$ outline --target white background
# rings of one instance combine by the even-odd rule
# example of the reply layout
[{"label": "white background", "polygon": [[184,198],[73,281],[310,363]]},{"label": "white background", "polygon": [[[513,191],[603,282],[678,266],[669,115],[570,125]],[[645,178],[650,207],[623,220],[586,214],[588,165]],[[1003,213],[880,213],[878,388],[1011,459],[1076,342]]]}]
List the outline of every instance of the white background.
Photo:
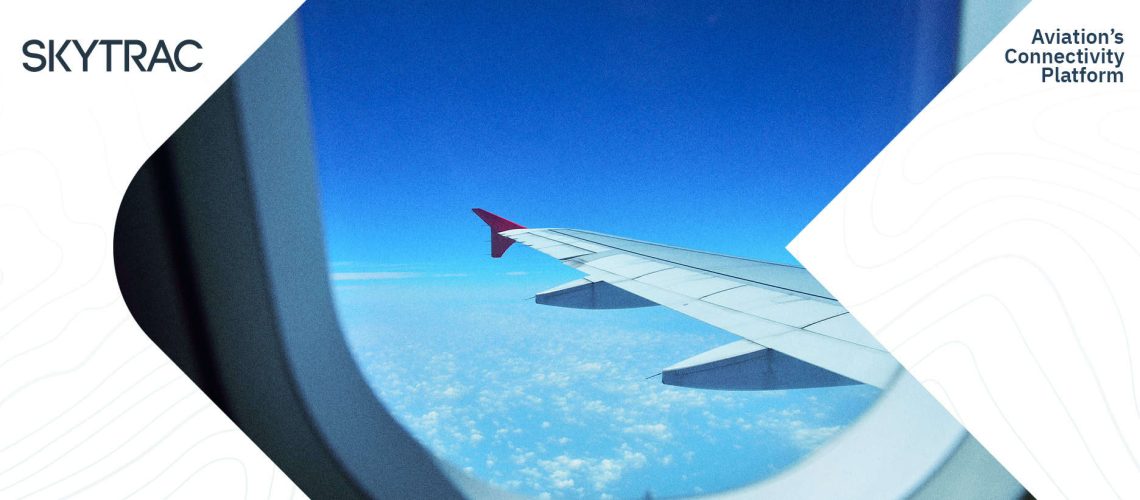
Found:
[{"label": "white background", "polygon": [[[0,13],[0,498],[57,498],[70,495],[92,498],[220,497],[285,498],[303,494],[138,330],[117,289],[111,250],[114,221],[122,194],[145,159],[301,4],[299,0],[248,3],[212,0],[192,2],[6,2]],[[190,37],[202,43],[204,50],[185,53],[204,62],[195,73],[26,72],[21,64],[23,42],[32,39],[140,39],[152,46],[161,38],[172,44]],[[73,70],[79,69],[77,52],[67,54]]]},{"label": "white background", "polygon": [[1040,67],[1005,64],[1005,49],[1043,50],[1030,44],[1035,28],[1125,32],[1124,51],[1140,45],[1136,2],[1066,2],[1039,0],[1032,3],[800,234],[788,249],[1038,498],[1140,498],[1140,368],[1140,178],[1140,61],[1140,53],[1124,56],[1125,84],[1042,84]]}]

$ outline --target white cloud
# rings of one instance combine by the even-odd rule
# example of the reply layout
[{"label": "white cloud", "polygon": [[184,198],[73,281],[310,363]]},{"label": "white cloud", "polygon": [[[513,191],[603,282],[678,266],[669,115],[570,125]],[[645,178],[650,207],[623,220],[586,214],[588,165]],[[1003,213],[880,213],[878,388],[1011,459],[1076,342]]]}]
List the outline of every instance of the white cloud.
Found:
[{"label": "white cloud", "polygon": [[439,422],[439,412],[433,410],[423,415],[419,421],[420,425],[429,430],[435,429]]},{"label": "white cloud", "polygon": [[560,455],[551,460],[539,460],[538,465],[547,472],[547,478],[551,486],[556,489],[565,489],[573,487],[575,483],[572,476],[586,467],[587,463],[584,459],[576,458],[572,458],[566,455]]},{"label": "white cloud", "polygon": [[578,371],[585,373],[596,373],[602,371],[603,367],[601,363],[597,362],[589,362],[585,363],[578,364]]},{"label": "white cloud", "polygon": [[662,423],[657,423],[655,424],[639,424],[631,426],[625,428],[623,432],[632,434],[645,435],[661,440],[668,440],[672,438],[672,434],[666,424]]},{"label": "white cloud", "polygon": [[330,273],[330,278],[334,281],[373,281],[396,280],[423,277],[428,276],[434,278],[445,278],[468,277],[469,273],[435,273],[429,275],[421,272],[401,271],[367,271],[365,272],[334,272]]},{"label": "white cloud", "polygon": [[572,379],[570,375],[563,373],[551,371],[551,372],[544,373],[540,372],[533,375],[532,379],[535,381],[560,387],[566,387]]},{"label": "white cloud", "polygon": [[622,474],[623,466],[620,462],[612,459],[603,459],[594,469],[591,475],[591,480],[595,490],[600,491],[604,489],[610,483],[619,480]]},{"label": "white cloud", "polygon": [[622,449],[622,460],[631,467],[635,469],[643,467],[647,460],[646,456],[642,453],[633,451],[627,444],[623,444]]},{"label": "white cloud", "polygon": [[634,451],[628,444],[623,443],[616,456],[601,458],[592,457],[580,458],[563,454],[548,460],[538,460],[537,465],[545,474],[545,479],[549,487],[560,490],[571,490],[578,495],[583,495],[586,491],[576,485],[589,485],[597,492],[602,492],[612,483],[621,479],[625,471],[644,467],[647,462],[646,455],[639,451]]},{"label": "white cloud", "polygon": [[412,278],[420,276],[422,273],[410,272],[335,272],[330,274],[332,281],[356,281],[379,280],[391,280]]},{"label": "white cloud", "polygon": [[[368,350],[356,352],[359,363],[384,401],[432,451],[460,467],[473,466],[490,482],[533,497],[549,491],[555,498],[639,494],[636,484],[644,474],[682,475],[686,470],[698,471],[719,457],[717,450],[741,457],[731,449],[739,435],[780,439],[783,449],[810,451],[840,430],[824,417],[830,399],[792,397],[798,394],[723,393],[666,387],[639,377],[702,346],[675,345],[685,332],[670,337],[593,321],[585,314],[578,327],[566,311],[554,308],[533,308],[517,315],[513,301],[499,308],[477,307],[454,314],[448,309],[409,308],[409,321],[359,331],[356,342]],[[704,479],[695,474],[692,479],[682,478],[676,492],[689,491]],[[396,295],[404,285],[374,286],[364,282],[360,286]],[[360,305],[371,318],[374,295],[359,295]],[[405,284],[408,289],[423,285],[421,280]],[[394,341],[401,341],[401,348],[388,350]],[[449,325],[452,314],[463,321]],[[436,277],[429,271],[418,276]]]},{"label": "white cloud", "polygon": [[599,413],[607,413],[611,409],[600,400],[591,400],[582,405],[582,409],[585,411],[589,411]]}]

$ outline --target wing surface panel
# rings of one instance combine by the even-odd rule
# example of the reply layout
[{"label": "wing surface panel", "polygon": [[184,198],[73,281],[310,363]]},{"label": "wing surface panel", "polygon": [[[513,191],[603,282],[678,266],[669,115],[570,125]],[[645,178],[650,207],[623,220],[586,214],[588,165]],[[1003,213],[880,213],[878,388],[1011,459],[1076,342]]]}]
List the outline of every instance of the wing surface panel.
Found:
[{"label": "wing surface panel", "polygon": [[729,275],[739,279],[783,289],[790,290],[824,299],[834,300],[830,293],[801,267],[741,258],[694,250],[687,249],[573,229],[551,229],[550,231],[613,248],[619,248],[627,252],[688,267],[703,269],[712,273]]}]

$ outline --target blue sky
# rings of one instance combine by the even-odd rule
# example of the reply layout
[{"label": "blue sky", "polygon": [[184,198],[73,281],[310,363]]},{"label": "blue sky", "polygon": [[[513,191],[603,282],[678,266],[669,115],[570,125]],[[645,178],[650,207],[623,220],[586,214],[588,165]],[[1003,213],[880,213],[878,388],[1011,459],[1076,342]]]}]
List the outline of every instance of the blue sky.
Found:
[{"label": "blue sky", "polygon": [[[522,299],[579,275],[527,248],[514,248],[501,260],[490,260],[487,229],[469,210],[479,206],[531,227],[572,227],[765,260],[795,262],[783,248],[905,124],[951,74],[953,41],[915,28],[931,21],[909,2],[521,2],[387,3],[312,0],[301,8],[328,254],[341,323],[369,381],[398,417],[435,450],[478,475],[519,491],[558,496],[639,495],[647,489],[666,494],[719,489],[763,477],[799,458],[867,406],[874,391],[858,388],[761,394],[677,390],[643,378],[674,362],[731,340],[732,336],[658,308],[634,311],[571,311],[541,307]],[[733,433],[752,437],[766,446],[724,447]],[[585,407],[611,410],[582,421]],[[591,436],[591,429],[607,429],[607,439]]]}]

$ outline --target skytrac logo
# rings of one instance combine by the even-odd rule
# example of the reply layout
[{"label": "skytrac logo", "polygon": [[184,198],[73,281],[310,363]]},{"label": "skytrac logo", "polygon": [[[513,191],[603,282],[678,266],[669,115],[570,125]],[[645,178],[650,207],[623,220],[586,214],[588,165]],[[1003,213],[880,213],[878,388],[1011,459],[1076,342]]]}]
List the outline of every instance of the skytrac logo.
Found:
[{"label": "skytrac logo", "polygon": [[23,43],[23,54],[27,60],[22,65],[28,72],[55,71],[67,72],[80,71],[129,72],[133,71],[148,72],[154,71],[189,72],[196,71],[202,67],[201,56],[202,45],[197,40],[187,39],[172,45],[161,39],[150,47],[145,41],[128,39],[110,40],[92,40],[87,44],[75,39],[58,41],[53,39],[46,40],[32,39]]}]

